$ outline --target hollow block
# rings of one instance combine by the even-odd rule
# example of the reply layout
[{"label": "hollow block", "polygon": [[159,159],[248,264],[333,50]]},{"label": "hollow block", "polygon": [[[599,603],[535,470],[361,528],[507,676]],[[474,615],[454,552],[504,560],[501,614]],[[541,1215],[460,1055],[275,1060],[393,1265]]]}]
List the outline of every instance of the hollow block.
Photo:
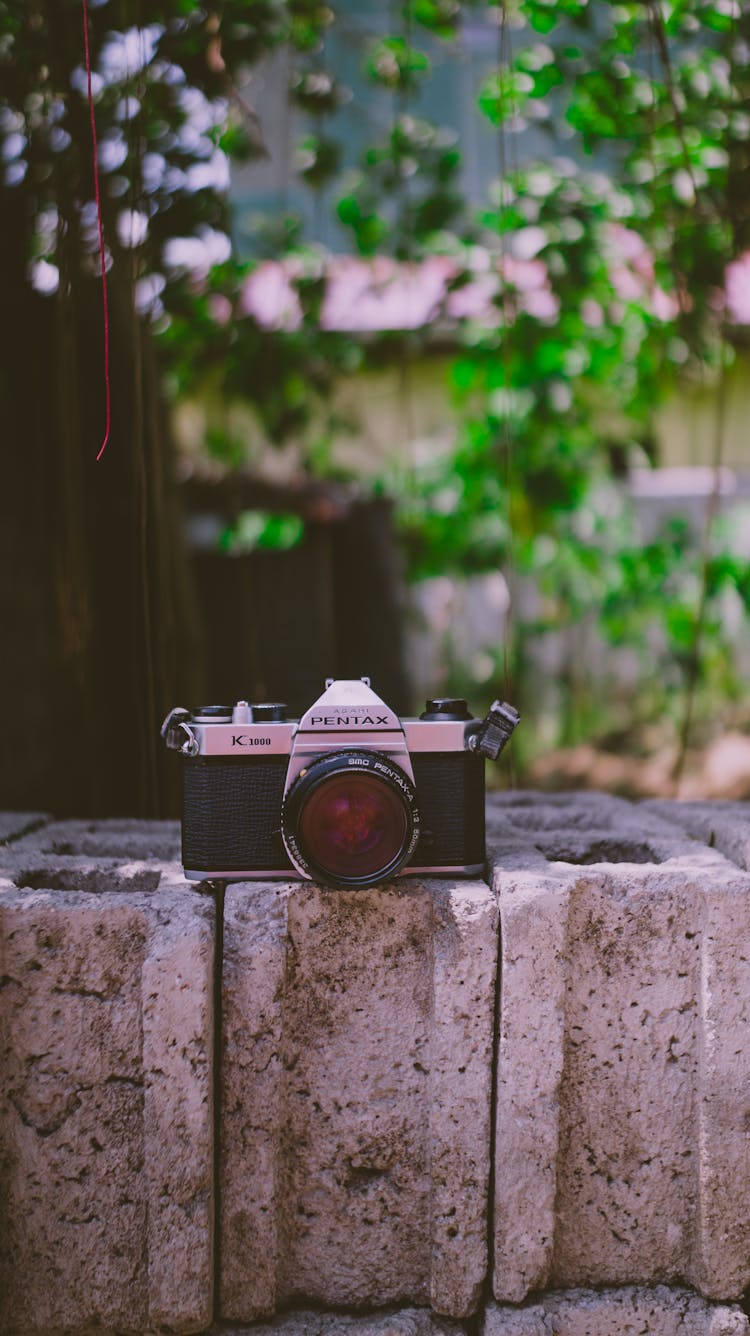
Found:
[{"label": "hollow block", "polygon": [[519,1303],[531,1291],[553,1286],[685,1282],[712,1299],[741,1296],[750,1273],[750,877],[655,813],[600,794],[551,796],[522,794],[500,796],[491,803],[492,882],[501,916],[501,995],[495,1137],[493,1290],[496,1298]]},{"label": "hollow block", "polygon": [[459,1317],[474,1311],[486,1273],[492,1053],[498,913],[485,883],[404,879],[391,886],[349,892],[323,890],[311,884],[238,884],[227,886],[224,910],[222,1095],[220,1193],[221,1317],[249,1321],[300,1298],[335,1307],[408,1303],[429,1304],[440,1314]]},{"label": "hollow block", "polygon": [[202,1331],[212,1318],[213,1132],[212,1097],[214,910],[213,900],[189,887],[167,865],[48,856],[29,846],[4,858],[0,875],[0,1151],[2,1194],[0,1245],[0,1329],[16,1333],[87,1332]]}]

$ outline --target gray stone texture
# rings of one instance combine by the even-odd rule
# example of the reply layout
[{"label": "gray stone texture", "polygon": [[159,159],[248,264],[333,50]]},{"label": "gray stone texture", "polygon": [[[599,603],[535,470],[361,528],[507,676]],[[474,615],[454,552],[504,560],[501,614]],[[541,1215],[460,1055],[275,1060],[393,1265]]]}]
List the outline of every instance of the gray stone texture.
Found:
[{"label": "gray stone texture", "polygon": [[460,1318],[475,1309],[486,1272],[491,1082],[497,936],[497,909],[485,883],[403,879],[393,886],[348,892],[324,890],[309,884],[234,884],[225,897],[223,1000],[224,1035],[220,1189],[222,1267],[220,1309],[223,1319],[250,1321],[298,1298],[335,1306],[375,1306],[398,1302],[429,1304],[439,1313]]},{"label": "gray stone texture", "polygon": [[115,864],[12,853],[5,856],[0,882],[0,1156],[3,1191],[0,1254],[0,1330],[11,1333],[192,1331],[204,1329],[212,1317],[212,1219],[213,1145],[212,1093],[214,910],[212,900],[192,889],[164,865]]},{"label": "gray stone texture", "polygon": [[[485,1336],[748,1335],[745,1315],[728,1305],[750,1282],[750,836],[745,803],[631,803],[604,795],[512,793],[490,799],[487,820],[492,883],[403,880],[392,886],[345,894],[298,883],[229,885],[225,894],[220,1144],[221,1318],[254,1321],[296,1302],[355,1308],[418,1304],[373,1316],[291,1312],[256,1330],[297,1336],[461,1336],[455,1321],[475,1312],[488,1266],[489,1144],[499,916],[502,968],[496,1087],[493,1305],[484,1319]],[[128,821],[52,822],[40,813],[0,816],[0,1330],[20,1336],[201,1331],[212,1320],[214,900],[180,876],[178,824]]]},{"label": "gray stone texture", "polygon": [[180,861],[180,821],[152,821],[131,819],[51,821],[15,842],[14,853],[25,855],[32,851],[54,856],[79,856],[95,859],[113,859],[129,862],[135,860]]},{"label": "gray stone texture", "polygon": [[[266,1323],[252,1327],[252,1336],[463,1336],[463,1329],[458,1323],[436,1315],[425,1309],[412,1308],[361,1316],[344,1314],[302,1311],[291,1312]],[[224,1336],[248,1336],[248,1329],[225,1329]]]},{"label": "gray stone texture", "polygon": [[490,1304],[483,1317],[482,1336],[746,1336],[750,1329],[745,1315],[738,1307],[711,1303],[688,1291],[657,1286],[650,1289],[643,1287],[627,1287],[596,1292],[580,1290],[546,1294],[540,1301],[517,1308]]},{"label": "gray stone texture", "polygon": [[46,818],[42,813],[11,812],[0,812],[0,846],[15,840],[42,825]]},{"label": "gray stone texture", "polygon": [[750,942],[750,878],[653,812],[596,794],[549,796],[512,793],[492,800],[490,823],[492,882],[500,907],[502,992],[496,1110],[494,1295],[513,1303],[545,1285],[602,1285],[683,1281],[716,1300],[738,1297],[750,1279],[750,1138],[747,1133],[750,1083]]},{"label": "gray stone texture", "polygon": [[750,871],[750,802],[728,801],[698,802],[650,800],[641,805],[650,812],[681,827],[692,837],[717,849],[740,868]]},{"label": "gray stone texture", "polygon": [[547,861],[570,863],[577,867],[611,863],[662,863],[672,855],[685,851],[684,831],[645,804],[636,805],[624,799],[597,792],[544,793],[518,790],[510,793],[490,795],[487,808],[488,845],[506,847],[511,844],[542,853]]}]

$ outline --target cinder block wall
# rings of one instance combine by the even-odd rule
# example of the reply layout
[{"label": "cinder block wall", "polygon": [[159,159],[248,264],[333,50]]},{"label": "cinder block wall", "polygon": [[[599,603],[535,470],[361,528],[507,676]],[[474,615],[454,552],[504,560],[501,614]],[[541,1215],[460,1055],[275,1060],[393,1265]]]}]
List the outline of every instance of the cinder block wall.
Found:
[{"label": "cinder block wall", "polygon": [[655,813],[596,795],[545,800],[517,793],[493,810],[493,884],[502,918],[502,984],[496,1117],[494,1294],[514,1302],[547,1285],[599,1285],[680,1280],[714,1299],[740,1296],[750,1280],[750,1139],[746,1118],[750,1071],[748,1020],[750,1016],[750,879],[712,847],[685,839],[682,829]]},{"label": "cinder block wall", "polygon": [[0,1332],[21,1336],[204,1332],[217,1322],[298,1336],[455,1336],[482,1327],[485,1336],[742,1335],[750,1330],[739,1302],[750,1281],[750,817],[742,804],[632,804],[602,795],[512,793],[490,800],[488,881],[406,880],[364,892],[337,893],[302,883],[195,887],[181,877],[177,823],[55,822],[38,813],[0,816]]}]

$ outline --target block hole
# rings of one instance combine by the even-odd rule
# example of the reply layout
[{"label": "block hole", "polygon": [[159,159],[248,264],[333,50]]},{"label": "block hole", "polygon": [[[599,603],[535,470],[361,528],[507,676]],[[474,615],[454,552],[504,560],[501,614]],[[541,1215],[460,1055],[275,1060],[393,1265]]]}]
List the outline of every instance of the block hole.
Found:
[{"label": "block hole", "polygon": [[100,893],[116,891],[147,892],[155,891],[160,884],[161,870],[145,868],[132,872],[111,868],[80,869],[68,868],[61,869],[31,868],[18,873],[13,878],[14,884],[20,889],[78,891]]},{"label": "block hole", "polygon": [[537,843],[536,847],[542,852],[548,861],[569,863],[575,865],[589,865],[603,863],[632,863],[636,864],[659,863],[664,862],[664,857],[655,851],[652,846],[645,842],[615,837],[604,837],[592,841],[583,847],[569,848],[561,838],[553,842]]}]

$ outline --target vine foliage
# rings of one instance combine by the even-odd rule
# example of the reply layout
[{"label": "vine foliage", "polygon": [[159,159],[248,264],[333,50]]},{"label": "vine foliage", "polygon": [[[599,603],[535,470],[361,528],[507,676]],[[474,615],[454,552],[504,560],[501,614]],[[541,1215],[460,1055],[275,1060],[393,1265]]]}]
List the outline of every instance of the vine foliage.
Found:
[{"label": "vine foliage", "polygon": [[[638,651],[645,675],[659,664],[660,682],[643,695],[645,711],[672,709],[685,746],[697,687],[729,699],[740,691],[727,649],[727,626],[750,599],[748,564],[714,512],[702,536],[677,523],[646,537],[619,484],[630,468],[658,463],[654,412],[677,387],[721,383],[745,352],[750,306],[750,14],[734,0],[502,0],[407,0],[357,29],[360,78],[378,104],[377,131],[353,159],[344,128],[351,94],[330,58],[333,36],[351,29],[354,10],[345,0],[160,1],[102,0],[90,9],[106,231],[113,272],[124,274],[140,325],[153,336],[173,395],[197,391],[251,405],[270,444],[296,443],[304,469],[340,476],[347,466],[330,446],[339,426],[332,391],[342,376],[398,361],[406,387],[416,359],[450,348],[449,390],[455,409],[454,445],[407,467],[388,460],[369,484],[395,492],[411,577],[506,570],[532,576],[540,596],[515,618],[517,691],[532,641],[579,625]],[[27,274],[38,292],[61,304],[76,284],[92,289],[95,274],[90,165],[77,0],[0,0],[4,195],[14,206]],[[307,232],[294,208],[267,216],[256,229],[254,254],[238,258],[231,244],[230,163],[264,161],[267,133],[242,75],[284,53],[291,124],[301,130],[289,152],[299,181],[315,200]],[[325,315],[339,249],[384,265],[393,282],[429,263],[443,275],[439,298],[422,326],[403,321],[353,337]],[[454,128],[428,118],[424,94],[442,61],[460,60],[472,24],[488,45],[487,71],[475,95],[475,114],[496,136],[497,172],[483,199],[466,196],[463,146]],[[243,443],[228,429],[215,431],[207,444],[225,467],[243,463]],[[270,282],[268,263],[287,296],[270,311],[247,299],[253,282]],[[314,229],[321,216],[337,219],[339,243],[326,249]],[[569,707],[563,734],[572,739],[591,719],[579,699],[579,716]],[[707,454],[721,464],[723,425]]]}]

